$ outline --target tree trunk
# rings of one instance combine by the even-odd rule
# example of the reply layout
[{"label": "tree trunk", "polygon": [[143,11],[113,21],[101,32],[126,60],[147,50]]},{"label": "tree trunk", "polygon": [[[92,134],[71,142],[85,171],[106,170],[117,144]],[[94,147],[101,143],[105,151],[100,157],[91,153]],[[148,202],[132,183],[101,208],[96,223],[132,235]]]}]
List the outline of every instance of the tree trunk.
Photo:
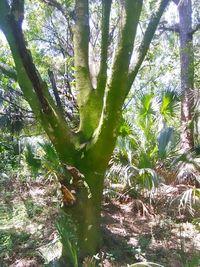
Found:
[{"label": "tree trunk", "polygon": [[194,95],[194,64],[193,45],[192,22],[192,5],[191,0],[186,1],[178,1],[179,21],[180,45],[180,51],[181,73],[181,87],[183,95],[181,105],[181,148],[183,152],[184,152],[194,147],[193,128],[194,130],[193,121]]},{"label": "tree trunk", "polygon": [[[74,199],[71,203],[64,200],[64,205],[62,209],[65,215],[65,220],[70,220],[74,222],[73,225],[75,228],[74,230],[77,241],[77,245],[76,249],[79,256],[79,260],[82,261],[86,256],[90,255],[94,255],[97,251],[101,244],[101,238],[102,238],[100,226],[101,226],[101,206],[103,187],[103,175],[99,175],[97,166],[96,171],[88,173],[87,169],[85,173],[81,180],[74,182],[70,185],[66,185],[71,192],[73,192]],[[66,250],[69,250],[67,246],[63,242],[63,258],[66,257]]]},{"label": "tree trunk", "polygon": [[[181,78],[182,101],[181,102],[181,132],[180,137],[181,145],[181,149],[183,153],[188,153],[194,146],[194,83],[194,64],[193,41],[192,14],[192,1],[190,0],[184,1],[174,0],[178,8],[179,16],[179,27],[180,49]],[[196,176],[198,172],[196,168],[193,164],[189,164],[186,162],[181,165],[178,173],[176,183],[184,183],[199,186],[197,181]]]}]

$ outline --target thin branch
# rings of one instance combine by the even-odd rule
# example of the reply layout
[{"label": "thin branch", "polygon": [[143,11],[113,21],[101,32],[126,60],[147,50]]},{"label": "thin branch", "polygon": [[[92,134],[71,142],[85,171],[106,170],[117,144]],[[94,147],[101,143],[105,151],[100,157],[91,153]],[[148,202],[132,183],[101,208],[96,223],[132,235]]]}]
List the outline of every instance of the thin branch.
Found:
[{"label": "thin branch", "polygon": [[112,42],[114,38],[114,34],[116,30],[116,29],[119,24],[121,17],[119,16],[116,20],[116,21],[112,28],[111,29],[109,36],[109,44],[111,44],[111,42]]},{"label": "thin branch", "polygon": [[56,8],[65,16],[66,16],[65,10],[64,10],[62,5],[58,2],[55,0],[41,0],[41,2],[48,4],[48,5]]},{"label": "thin branch", "polygon": [[[28,115],[23,115],[23,118],[34,119],[36,119],[36,117]],[[6,117],[11,116],[9,114],[4,112],[0,112],[0,116],[8,116]]]},{"label": "thin branch", "polygon": [[24,97],[23,93],[19,90],[18,89],[14,89],[10,86],[8,84],[7,88],[8,86],[8,90],[16,94],[21,97]]},{"label": "thin branch", "polygon": [[48,74],[52,87],[56,102],[56,103],[62,114],[64,114],[63,108],[62,105],[58,91],[55,79],[53,72],[54,71],[48,70]]},{"label": "thin branch", "polygon": [[168,26],[164,26],[166,25],[161,24],[158,29],[160,30],[167,31],[171,32],[180,33],[179,25],[175,24],[177,25]]},{"label": "thin branch", "polygon": [[30,113],[34,113],[30,110],[28,110],[24,108],[9,100],[7,98],[0,95],[0,99],[1,99],[6,102],[19,109],[24,112]]}]

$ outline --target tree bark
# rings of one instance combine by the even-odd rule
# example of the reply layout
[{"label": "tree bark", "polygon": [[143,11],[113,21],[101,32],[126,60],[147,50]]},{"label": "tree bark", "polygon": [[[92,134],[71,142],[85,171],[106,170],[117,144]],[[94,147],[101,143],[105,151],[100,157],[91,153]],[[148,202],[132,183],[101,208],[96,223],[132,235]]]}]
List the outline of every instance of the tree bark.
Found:
[{"label": "tree bark", "polygon": [[181,141],[181,148],[183,152],[193,148],[194,144],[193,132],[194,132],[193,118],[194,100],[194,63],[193,44],[192,21],[192,5],[191,0],[185,1],[175,1],[178,7],[179,17],[179,26],[180,48],[181,75],[181,88],[182,92],[181,111],[181,133],[180,137]]},{"label": "tree bark", "polygon": [[[67,201],[63,201],[64,203],[63,210],[66,215],[66,221],[69,217],[75,224],[76,237],[78,241],[79,258],[81,262],[87,255],[94,255],[101,244],[102,239],[101,230],[101,205],[103,189],[104,177],[105,168],[103,173],[101,169],[103,168],[99,169],[100,163],[96,166],[88,168],[89,163],[85,160],[81,161],[81,159],[78,164],[79,168],[74,173],[74,167],[72,167],[73,171],[71,173],[73,177],[73,182],[64,181],[66,188],[72,192],[74,197],[71,203],[69,198]],[[66,255],[65,251],[66,249],[65,244],[63,247],[63,256]]]}]

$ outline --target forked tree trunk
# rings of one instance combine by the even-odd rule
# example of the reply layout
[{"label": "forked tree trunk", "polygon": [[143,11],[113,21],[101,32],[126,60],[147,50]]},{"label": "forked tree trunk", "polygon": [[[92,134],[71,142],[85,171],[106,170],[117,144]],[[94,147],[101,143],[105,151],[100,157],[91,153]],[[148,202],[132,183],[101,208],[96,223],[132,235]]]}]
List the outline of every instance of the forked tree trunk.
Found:
[{"label": "forked tree trunk", "polygon": [[[90,39],[89,12],[89,0],[75,0],[74,44],[74,55],[76,83],[78,95],[77,100],[79,108],[80,118],[79,132],[75,133],[66,122],[49,92],[47,84],[43,81],[33,62],[31,54],[27,47],[23,34],[22,25],[24,14],[24,0],[18,0],[11,1],[5,0],[0,0],[0,25],[9,44],[13,57],[17,74],[17,80],[23,92],[33,111],[42,124],[44,129],[59,155],[61,161],[73,178],[71,184],[67,178],[62,182],[61,180],[65,207],[63,209],[67,215],[71,217],[77,229],[78,246],[81,258],[89,254],[94,255],[100,243],[100,215],[104,176],[109,160],[113,152],[118,133],[119,120],[122,113],[122,107],[126,97],[130,90],[136,76],[148,50],[158,24],[169,0],[158,0],[157,10],[153,12],[139,47],[136,61],[131,66],[131,61],[137,29],[143,4],[143,0],[125,0],[123,16],[123,26],[120,34],[120,38],[114,58],[110,77],[107,77],[107,65],[108,59],[110,15],[112,0],[102,0],[101,52],[100,69],[96,90],[92,86],[89,68],[89,43]],[[64,250],[67,245],[63,243]]]}]

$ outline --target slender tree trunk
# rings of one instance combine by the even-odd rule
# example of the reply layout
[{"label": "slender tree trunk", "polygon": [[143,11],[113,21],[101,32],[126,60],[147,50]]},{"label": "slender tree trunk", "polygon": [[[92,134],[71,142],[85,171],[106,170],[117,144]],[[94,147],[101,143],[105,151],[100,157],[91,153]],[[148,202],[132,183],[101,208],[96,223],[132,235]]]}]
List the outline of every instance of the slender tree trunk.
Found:
[{"label": "slender tree trunk", "polygon": [[182,94],[181,111],[181,146],[183,153],[189,149],[193,148],[194,144],[193,131],[194,131],[193,120],[194,96],[194,68],[193,63],[194,65],[193,45],[192,22],[192,5],[191,0],[185,1],[174,1],[178,4],[179,20],[180,47],[181,76],[181,87],[183,95]]}]

